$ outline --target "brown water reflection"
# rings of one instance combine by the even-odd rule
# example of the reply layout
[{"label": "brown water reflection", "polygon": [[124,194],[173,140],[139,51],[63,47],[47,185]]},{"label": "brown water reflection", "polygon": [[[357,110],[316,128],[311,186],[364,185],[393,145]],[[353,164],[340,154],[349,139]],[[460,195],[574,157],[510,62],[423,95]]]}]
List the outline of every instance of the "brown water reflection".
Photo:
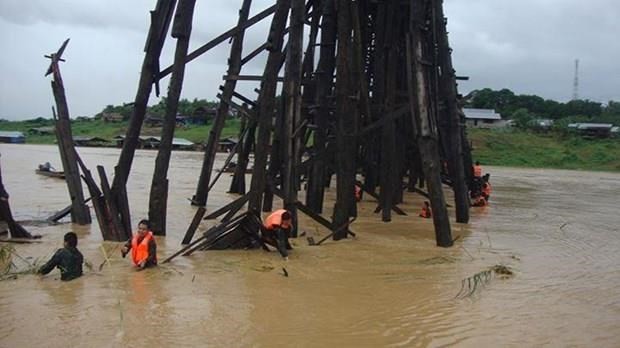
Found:
[{"label": "brown water reflection", "polygon": [[[353,226],[358,238],[314,247],[297,238],[290,262],[284,263],[276,254],[257,251],[200,252],[152,270],[134,273],[128,260],[119,258],[117,244],[102,241],[97,225],[81,227],[65,223],[57,226],[27,225],[31,232],[43,234],[42,243],[15,246],[21,257],[48,257],[61,243],[62,235],[71,229],[79,234],[82,253],[94,267],[83,278],[67,283],[59,282],[57,273],[41,278],[29,274],[0,284],[0,347],[88,347],[249,346],[268,347],[279,346],[320,347],[324,346],[405,347],[577,346],[620,347],[620,251],[618,205],[620,182],[619,174],[502,168],[490,168],[494,189],[489,208],[473,210],[470,225],[453,224],[453,236],[461,236],[452,249],[435,248],[431,222],[421,218],[395,216],[393,223],[383,224],[373,212],[376,204],[366,199],[360,206],[361,216]],[[68,204],[68,196],[65,183],[33,174],[35,166],[42,162],[61,163],[55,146],[0,145],[4,182],[11,196],[12,208],[18,220],[39,220]],[[158,238],[160,259],[176,251],[195,210],[188,203],[198,177],[202,155],[194,152],[174,152],[170,174],[168,237]],[[156,152],[139,150],[128,188],[134,223],[146,215],[149,188]],[[495,278],[468,298],[456,299],[462,280],[498,263],[509,266],[517,273],[507,281]],[[103,164],[110,174],[119,154],[117,149],[78,148],[88,166]],[[225,193],[230,177],[224,176],[209,199],[210,211],[235,197]],[[403,209],[416,216],[421,197],[407,195]],[[302,230],[317,237],[326,234],[313,221],[303,220]],[[101,247],[112,255],[110,264],[97,271],[104,258]],[[282,266],[286,268],[290,277],[283,277]]]}]

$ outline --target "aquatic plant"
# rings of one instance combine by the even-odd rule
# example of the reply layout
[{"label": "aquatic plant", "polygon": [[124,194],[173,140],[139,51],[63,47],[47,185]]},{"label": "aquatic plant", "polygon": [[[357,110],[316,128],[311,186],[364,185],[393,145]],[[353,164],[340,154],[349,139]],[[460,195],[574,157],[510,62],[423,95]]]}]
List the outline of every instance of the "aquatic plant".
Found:
[{"label": "aquatic plant", "polygon": [[35,274],[42,264],[43,262],[41,258],[36,258],[32,263],[19,255],[11,245],[0,245],[0,281],[6,280],[15,279],[20,275],[31,274]]},{"label": "aquatic plant", "polygon": [[507,266],[499,264],[491,267],[462,280],[461,289],[454,298],[461,299],[466,298],[472,296],[479,288],[483,287],[487,284],[496,276],[502,279],[510,278],[510,277],[514,276],[514,272]]}]

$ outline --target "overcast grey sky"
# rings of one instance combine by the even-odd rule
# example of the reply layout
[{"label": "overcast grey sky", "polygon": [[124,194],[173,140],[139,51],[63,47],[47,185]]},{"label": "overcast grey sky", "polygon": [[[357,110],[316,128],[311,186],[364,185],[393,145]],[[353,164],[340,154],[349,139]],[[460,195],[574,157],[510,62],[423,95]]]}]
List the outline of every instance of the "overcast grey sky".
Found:
[{"label": "overcast grey sky", "polygon": [[[563,102],[572,97],[575,59],[580,59],[579,94],[581,98],[604,102],[611,100],[620,101],[620,3],[616,0],[511,0],[444,0],[454,64],[458,75],[470,76],[470,81],[460,81],[459,90],[463,93],[486,87],[495,89],[508,88],[518,94],[533,94]],[[93,116],[107,105],[133,101],[143,58],[143,48],[149,25],[149,11],[154,9],[156,0],[0,0],[0,43],[3,53],[0,57],[0,118],[12,120],[51,116],[53,101],[49,77],[43,77],[50,61],[42,56],[56,51],[65,38],[71,38],[61,68],[72,117]],[[195,60],[187,66],[182,97],[214,100],[226,68],[229,45],[225,43]],[[196,48],[235,25],[241,0],[197,0],[190,50]],[[247,32],[244,52],[249,52],[265,40],[269,23],[267,21]],[[242,74],[261,74],[264,63],[264,57],[244,66]],[[162,59],[162,68],[171,64],[175,41],[168,39]],[[254,0],[252,14],[272,5],[275,0]],[[257,83],[239,82],[239,89],[252,97]],[[168,78],[162,81],[162,95],[166,93]],[[152,97],[151,103],[156,103],[158,98]]]}]

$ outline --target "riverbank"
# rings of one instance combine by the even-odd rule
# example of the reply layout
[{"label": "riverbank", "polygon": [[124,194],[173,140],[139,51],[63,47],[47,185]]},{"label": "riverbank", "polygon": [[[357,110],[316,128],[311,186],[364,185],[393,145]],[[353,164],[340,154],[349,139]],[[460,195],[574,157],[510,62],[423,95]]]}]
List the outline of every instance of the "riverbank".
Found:
[{"label": "riverbank", "polygon": [[[620,172],[620,139],[585,139],[576,135],[562,137],[554,133],[544,134],[524,131],[513,128],[502,128],[500,129],[468,129],[468,138],[473,147],[473,158],[487,165],[533,168],[545,168]],[[72,121],[73,136],[89,136],[102,138],[111,141],[109,145],[114,146],[113,138],[126,132],[127,122],[103,122],[102,120],[87,119]],[[33,134],[32,129],[52,126],[51,120],[37,119],[26,121],[12,122],[0,121],[0,130],[11,131],[22,131],[26,136],[26,142],[30,144],[55,144],[54,134]],[[179,127],[175,130],[175,137],[184,138],[198,144],[205,142],[211,129],[210,125],[191,125]],[[228,119],[221,138],[238,136],[240,125],[240,119]],[[160,136],[162,128],[143,126],[142,135]]]},{"label": "riverbank", "polygon": [[541,133],[528,132],[512,128],[504,128],[500,129],[468,129],[468,138],[473,148],[472,154],[475,160],[487,165],[533,168],[567,169],[576,170],[609,171],[616,172],[620,171],[620,139],[615,138],[601,139],[588,139],[575,135],[563,137],[553,133],[539,134]]},{"label": "riverbank", "polygon": [[[53,124],[52,120],[44,119],[35,119],[24,121],[4,121],[0,122],[0,130],[5,131],[18,131],[23,133],[26,137],[26,143],[31,144],[55,144],[56,140],[55,135],[51,131]],[[81,120],[71,120],[72,132],[73,136],[85,136],[102,138],[110,142],[111,146],[114,146],[113,138],[117,136],[126,134],[128,123],[127,121],[117,122],[105,122],[100,119],[83,119]],[[178,126],[175,130],[175,137],[186,139],[194,143],[199,144],[206,142],[209,132],[212,128],[212,124],[205,125],[192,125]],[[241,122],[240,119],[228,119],[222,133],[222,138],[238,136]],[[160,136],[162,127],[151,127],[144,125],[140,134],[150,136]]]}]

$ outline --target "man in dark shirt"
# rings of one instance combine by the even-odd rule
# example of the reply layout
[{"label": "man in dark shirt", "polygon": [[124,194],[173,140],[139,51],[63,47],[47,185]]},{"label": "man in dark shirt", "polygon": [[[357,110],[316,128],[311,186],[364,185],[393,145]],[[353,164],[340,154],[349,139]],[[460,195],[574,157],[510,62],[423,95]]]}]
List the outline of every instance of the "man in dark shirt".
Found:
[{"label": "man in dark shirt", "polygon": [[50,260],[38,270],[38,273],[44,275],[49,273],[56,267],[60,268],[61,276],[61,280],[68,281],[81,276],[82,272],[83,256],[77,248],[77,235],[73,232],[67,232],[64,237],[64,248],[58,249]]}]

